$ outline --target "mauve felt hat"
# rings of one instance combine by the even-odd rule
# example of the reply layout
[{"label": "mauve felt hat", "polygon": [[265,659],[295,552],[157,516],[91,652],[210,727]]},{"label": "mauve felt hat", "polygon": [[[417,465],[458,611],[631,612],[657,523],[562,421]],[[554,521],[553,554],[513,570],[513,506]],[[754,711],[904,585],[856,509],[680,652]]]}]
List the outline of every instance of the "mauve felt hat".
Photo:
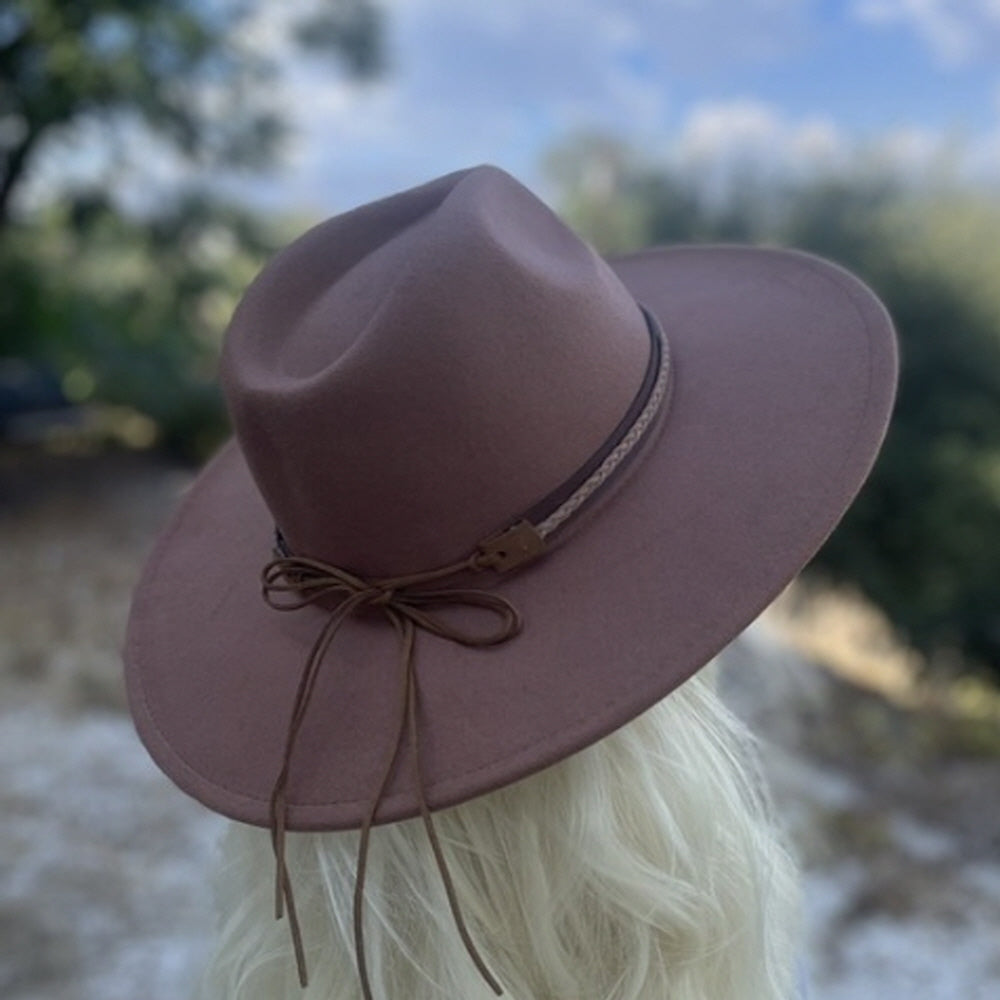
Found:
[{"label": "mauve felt hat", "polygon": [[[199,476],[154,549],[134,596],[125,654],[129,702],[141,737],[159,766],[184,790],[213,810],[252,824],[272,826],[278,787],[282,824],[291,829],[358,828],[371,810],[380,823],[455,804],[549,766],[617,728],[673,690],[738,634],[802,568],[835,526],[870,470],[886,428],[896,382],[896,347],[890,319],[871,291],[840,267],[800,252],[727,246],[677,246],[604,261],[519,183],[497,168],[479,166],[355,209],[311,229],[272,260],[249,288],[228,330],[220,374],[237,433]],[[419,780],[411,757],[419,740]]]},{"label": "mauve felt hat", "polygon": [[[250,287],[231,320],[221,377],[237,433],[198,477],[155,547],[134,596],[125,651],[127,690],[138,732],[157,763],[181,788],[216,812],[265,827],[305,658],[330,616],[329,600],[284,613],[262,599],[261,574],[280,530],[284,551],[340,567],[366,580],[421,573],[454,563],[515,524],[549,517],[606,446],[629,434],[644,405],[653,415],[618,465],[545,541],[543,553],[509,570],[458,571],[461,584],[502,596],[522,617],[517,636],[479,649],[422,630],[414,652],[423,792],[432,809],[458,803],[559,761],[623,724],[674,689],[738,634],[804,566],[842,516],[870,469],[886,428],[896,382],[896,347],[890,319],[871,291],[839,267],[803,253],[761,248],[678,246],[603,261],[520,183],[496,168],[478,166],[330,218],[277,254]],[[399,637],[376,607],[344,621],[315,685],[295,743],[286,788],[289,829],[359,827],[398,725]],[[404,748],[377,808],[379,821],[414,816],[420,807]],[[496,628],[489,609],[454,606],[440,616],[476,634]],[[657,377],[661,399],[648,406]]]}]

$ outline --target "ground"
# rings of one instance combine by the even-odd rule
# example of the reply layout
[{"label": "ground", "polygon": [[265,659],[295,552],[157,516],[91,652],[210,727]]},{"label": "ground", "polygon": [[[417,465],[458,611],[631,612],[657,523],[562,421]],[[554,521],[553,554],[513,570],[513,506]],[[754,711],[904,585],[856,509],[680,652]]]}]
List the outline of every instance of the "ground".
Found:
[{"label": "ground", "polygon": [[[0,995],[9,1000],[177,1000],[190,996],[212,921],[208,874],[221,821],[181,794],[149,762],[125,714],[118,653],[131,586],[159,525],[190,479],[190,472],[139,454],[41,458],[0,451],[0,761]],[[808,939],[803,960],[813,1000],[983,1000],[1000,996],[1000,819],[1000,730],[990,697],[978,688],[935,699],[913,682],[909,659],[876,638],[833,650],[824,645],[840,628],[828,616],[817,621],[812,592],[795,588],[721,655],[719,678],[724,696],[758,733],[776,803],[804,865]]]}]

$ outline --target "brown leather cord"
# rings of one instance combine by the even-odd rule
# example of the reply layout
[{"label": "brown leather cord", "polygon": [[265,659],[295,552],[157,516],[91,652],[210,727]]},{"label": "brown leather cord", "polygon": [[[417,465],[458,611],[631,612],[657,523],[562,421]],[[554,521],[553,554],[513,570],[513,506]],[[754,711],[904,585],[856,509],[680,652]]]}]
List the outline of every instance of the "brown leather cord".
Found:
[{"label": "brown leather cord", "polygon": [[[409,736],[419,808],[459,935],[477,970],[496,995],[503,992],[476,949],[461,914],[453,884],[427,805],[419,756],[416,677],[413,654],[417,628],[472,648],[505,643],[521,630],[520,614],[506,598],[488,591],[473,589],[422,590],[413,588],[469,570],[478,571],[497,565],[497,558],[481,547],[464,560],[427,572],[369,581],[317,559],[284,554],[268,563],[262,571],[263,598],[276,610],[296,610],[324,599],[340,597],[313,643],[301,675],[286,736],[282,765],[272,791],[270,810],[272,842],[276,862],[275,913],[280,920],[286,907],[301,987],[308,986],[306,960],[285,854],[287,807],[285,795],[293,751],[326,653],[344,621],[363,607],[381,608],[401,638],[400,701],[395,741],[386,756],[379,783],[362,823],[354,896],[354,930],[357,965],[365,1000],[372,1000],[364,947],[363,904],[370,831],[405,736]],[[481,635],[461,630],[425,610],[437,606],[478,607],[496,614],[500,622],[496,630]]]}]

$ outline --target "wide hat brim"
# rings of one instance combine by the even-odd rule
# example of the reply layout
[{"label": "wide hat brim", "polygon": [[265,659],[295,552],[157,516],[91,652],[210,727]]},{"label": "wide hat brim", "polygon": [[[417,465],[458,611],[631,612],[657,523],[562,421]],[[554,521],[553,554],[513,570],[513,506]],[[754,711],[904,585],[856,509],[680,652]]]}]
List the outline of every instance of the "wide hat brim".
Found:
[{"label": "wide hat brim", "polygon": [[[492,583],[523,615],[522,634],[499,646],[471,649],[421,631],[415,660],[423,792],[432,809],[453,805],[526,776],[587,746],[635,717],[690,677],[753,620],[811,558],[841,517],[871,469],[887,425],[896,383],[896,344],[889,316],[860,281],[832,264],[799,252],[731,247],[678,247],[651,250],[608,262],[634,297],[657,317],[669,341],[674,380],[669,412],[622,484],[548,555]],[[302,666],[329,612],[315,606],[283,614],[261,599],[260,573],[272,550],[274,524],[234,441],[201,472],[153,550],[134,598],[125,651],[127,690],[138,732],[155,761],[177,785],[214,811],[265,827]],[[359,827],[396,734],[400,684],[399,638],[384,617],[375,611],[347,620],[326,657],[294,748],[287,788],[288,826],[294,830]],[[416,815],[420,800],[405,747],[376,813],[379,823]]]}]

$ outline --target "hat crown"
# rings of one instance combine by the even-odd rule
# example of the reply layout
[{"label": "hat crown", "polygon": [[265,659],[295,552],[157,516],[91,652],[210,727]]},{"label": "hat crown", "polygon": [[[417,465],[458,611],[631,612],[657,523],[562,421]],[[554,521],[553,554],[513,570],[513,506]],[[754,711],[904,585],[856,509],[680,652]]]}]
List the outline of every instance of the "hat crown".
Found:
[{"label": "hat crown", "polygon": [[500,169],[479,166],[329,219],[277,254],[249,289],[229,326],[221,374],[239,442],[259,488],[292,551],[371,575],[419,572],[464,556],[483,538],[504,527],[571,476],[602,443],[632,403],[648,362],[649,337],[640,308],[609,267],[530,192]]}]

